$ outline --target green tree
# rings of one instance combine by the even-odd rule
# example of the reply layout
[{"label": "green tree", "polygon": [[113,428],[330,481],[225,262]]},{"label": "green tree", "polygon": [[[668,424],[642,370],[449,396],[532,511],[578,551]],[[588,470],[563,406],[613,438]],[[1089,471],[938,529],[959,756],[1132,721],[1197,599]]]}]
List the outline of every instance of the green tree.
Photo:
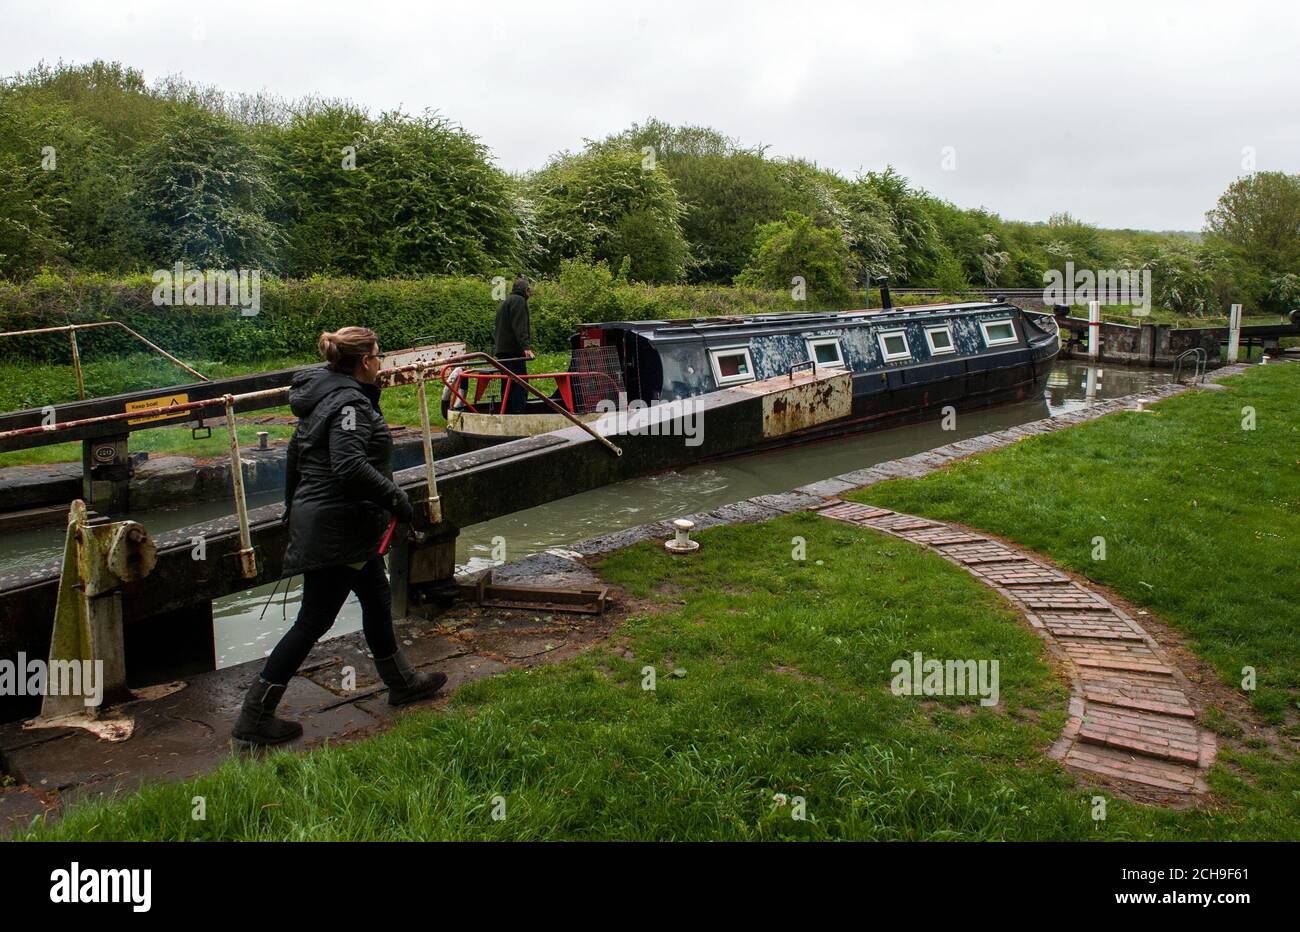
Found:
[{"label": "green tree", "polygon": [[882,172],[869,172],[863,180],[886,207],[899,245],[899,249],[891,265],[898,284],[920,285],[932,282],[942,255],[942,240],[926,202],[926,195],[911,188],[906,179],[889,166]]},{"label": "green tree", "polygon": [[367,173],[358,170],[356,153],[369,140],[370,122],[364,111],[346,106],[335,106],[296,114],[284,130],[270,133],[266,141],[279,200],[273,216],[285,235],[281,266],[286,276],[306,276],[314,274],[368,275],[374,253],[372,205],[367,196]]},{"label": "green tree", "polygon": [[564,258],[605,261],[613,268],[620,268],[627,257],[629,278],[654,283],[678,282],[684,278],[689,250],[680,226],[684,212],[670,176],[658,165],[647,162],[639,152],[615,149],[574,155],[564,152],[527,179],[527,194],[534,208],[543,271],[555,272]]},{"label": "green tree", "polygon": [[490,161],[490,152],[476,137],[431,111],[417,118],[395,111],[381,115],[372,128],[369,139],[357,149],[357,171],[364,172],[365,195],[371,205],[366,233],[378,244],[368,274],[486,274],[513,266],[517,260],[516,219],[512,211],[512,186],[508,177]]},{"label": "green tree", "polygon": [[127,196],[128,224],[150,261],[161,266],[180,261],[202,268],[251,268],[274,269],[278,234],[266,215],[276,199],[268,174],[265,156],[249,141],[246,131],[207,111],[182,110],[163,120],[154,139],[136,150],[130,174]]},{"label": "green tree", "polygon": [[802,284],[809,304],[815,307],[846,307],[851,297],[852,275],[850,253],[839,228],[834,226],[818,227],[812,217],[788,211],[783,220],[763,225],[756,232],[757,244],[748,266],[737,279],[737,284],[748,287],[791,290]]},{"label": "green tree", "polygon": [[1239,261],[1251,273],[1238,281],[1240,292],[1232,300],[1254,304],[1263,309],[1280,312],[1287,310],[1286,290],[1277,287],[1277,283],[1284,275],[1300,273],[1300,176],[1275,171],[1257,173],[1235,180],[1207,214],[1204,231],[1208,245]]}]

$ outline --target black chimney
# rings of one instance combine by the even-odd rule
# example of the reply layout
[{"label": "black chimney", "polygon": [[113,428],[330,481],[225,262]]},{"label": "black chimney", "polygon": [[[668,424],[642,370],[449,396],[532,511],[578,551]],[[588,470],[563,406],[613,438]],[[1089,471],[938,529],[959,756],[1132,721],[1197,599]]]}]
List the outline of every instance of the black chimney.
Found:
[{"label": "black chimney", "polygon": [[887,310],[892,308],[892,301],[889,289],[889,277],[886,275],[871,279],[871,284],[880,288],[882,304],[882,308]]}]

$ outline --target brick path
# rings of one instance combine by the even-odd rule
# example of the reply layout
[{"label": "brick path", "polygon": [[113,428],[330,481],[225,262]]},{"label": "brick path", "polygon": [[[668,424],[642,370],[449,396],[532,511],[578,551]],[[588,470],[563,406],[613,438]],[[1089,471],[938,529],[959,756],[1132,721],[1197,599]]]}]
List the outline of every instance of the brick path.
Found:
[{"label": "brick path", "polygon": [[837,499],[817,509],[825,517],[877,530],[927,547],[966,570],[1017,606],[1064,664],[1071,680],[1070,720],[1048,754],[1071,770],[1111,780],[1124,781],[1171,793],[1189,794],[1205,792],[1204,775],[1215,759],[1214,735],[1198,725],[1185,678],[1167,659],[1156,642],[1133,618],[1098,594],[1051,566],[1046,560],[949,524]]}]

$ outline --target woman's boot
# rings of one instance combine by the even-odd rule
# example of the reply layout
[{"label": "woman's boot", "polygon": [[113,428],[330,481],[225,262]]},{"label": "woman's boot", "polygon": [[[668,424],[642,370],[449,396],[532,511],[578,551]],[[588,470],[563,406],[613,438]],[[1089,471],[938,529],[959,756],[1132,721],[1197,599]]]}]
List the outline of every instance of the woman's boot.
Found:
[{"label": "woman's boot", "polygon": [[400,650],[388,658],[375,658],[377,671],[389,690],[389,704],[398,706],[431,696],[435,693],[446,683],[447,677],[442,673],[427,674],[415,672]]},{"label": "woman's boot", "polygon": [[259,675],[254,681],[246,696],[239,716],[232,730],[232,737],[236,743],[244,747],[280,744],[294,739],[302,735],[303,729],[300,724],[275,717],[274,713],[287,687],[270,683]]}]

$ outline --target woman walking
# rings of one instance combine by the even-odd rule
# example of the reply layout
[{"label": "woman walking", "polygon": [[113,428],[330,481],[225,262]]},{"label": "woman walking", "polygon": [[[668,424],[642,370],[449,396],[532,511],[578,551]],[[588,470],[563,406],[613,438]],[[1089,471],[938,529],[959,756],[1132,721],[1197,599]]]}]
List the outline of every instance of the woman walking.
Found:
[{"label": "woman walking", "polygon": [[290,406],[299,421],[287,449],[286,512],[290,537],[283,567],[284,575],[304,575],[301,605],[297,619],[275,647],[247,695],[231,736],[242,746],[278,744],[302,735],[302,725],[274,716],[289,681],[317,641],[329,630],[350,591],[356,594],[361,606],[364,635],[392,705],[406,704],[434,694],[446,681],[446,675],[416,673],[398,648],[393,629],[389,583],[379,549],[392,518],[409,525],[414,514],[408,496],[393,481],[391,467],[392,436],[379,408],[380,390],[376,382],[382,363],[374,331],[354,326],[321,335],[317,345],[328,366],[297,373],[290,388]]}]

